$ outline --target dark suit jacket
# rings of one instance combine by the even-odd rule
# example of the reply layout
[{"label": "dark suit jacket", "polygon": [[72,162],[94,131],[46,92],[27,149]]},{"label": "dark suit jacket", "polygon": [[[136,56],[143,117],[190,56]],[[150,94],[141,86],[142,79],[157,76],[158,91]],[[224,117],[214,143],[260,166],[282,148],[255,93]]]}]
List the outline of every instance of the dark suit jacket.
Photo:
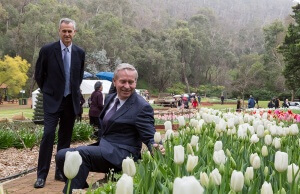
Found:
[{"label": "dark suit jacket", "polygon": [[[64,93],[65,83],[65,76],[61,48],[59,40],[58,42],[51,43],[42,47],[40,51],[38,59],[36,65],[35,75],[35,79],[39,87],[43,93],[43,102],[44,110],[50,113],[56,113],[62,101]],[[82,81],[83,77],[84,70],[85,52],[80,48],[73,44],[72,43],[71,59],[70,82],[71,91],[73,103],[74,111],[77,116],[80,111],[80,85]]]},{"label": "dark suit jacket", "polygon": [[128,156],[132,156],[136,160],[140,158],[141,150],[142,146],[142,142],[147,145],[148,149],[151,150],[151,147],[154,142],[154,135],[155,131],[154,122],[154,114],[153,109],[150,105],[146,100],[136,93],[133,93],[127,100],[108,121],[105,130],[103,127],[102,120],[108,107],[110,102],[116,97],[116,92],[106,97],[105,101],[105,105],[103,110],[100,115],[100,123],[101,129],[99,133],[100,135],[100,143],[99,143],[102,155],[105,159],[120,169],[122,164],[123,159]]}]

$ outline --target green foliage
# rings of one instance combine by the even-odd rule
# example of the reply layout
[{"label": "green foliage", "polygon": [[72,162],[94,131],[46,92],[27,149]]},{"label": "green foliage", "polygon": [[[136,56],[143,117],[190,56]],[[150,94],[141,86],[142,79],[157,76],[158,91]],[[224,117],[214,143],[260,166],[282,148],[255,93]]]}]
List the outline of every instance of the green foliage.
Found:
[{"label": "green foliage", "polygon": [[94,131],[94,129],[89,123],[83,122],[76,122],[74,126],[72,136],[72,140],[73,142],[78,141],[82,141],[89,140],[91,136]]},{"label": "green foliage", "polygon": [[[261,89],[253,90],[250,92],[255,98],[258,97],[259,101],[262,100],[269,100],[275,97],[278,97],[278,93],[272,92],[266,89],[262,89],[264,88]],[[251,94],[246,95],[248,96]]]},{"label": "green foliage", "polygon": [[[282,91],[286,87],[281,83],[285,81],[281,75],[280,56],[275,52],[283,34],[283,24],[279,21],[271,22],[275,18],[283,19],[289,14],[292,1],[282,3],[282,0],[272,0],[272,6],[267,6],[259,0],[254,0],[250,2],[242,1],[235,1],[225,2],[217,0],[205,1],[192,0],[187,4],[182,4],[181,0],[167,1],[163,3],[159,1],[135,0],[120,0],[116,1],[104,0],[65,1],[51,0],[30,1],[8,0],[2,0],[0,6],[0,58],[6,55],[13,56],[20,56],[28,61],[31,65],[27,72],[28,79],[25,86],[26,94],[34,90],[33,72],[40,48],[47,43],[57,41],[58,20],[63,17],[70,17],[76,21],[77,31],[74,42],[86,51],[87,69],[94,71],[108,71],[113,70],[116,64],[121,61],[133,64],[138,70],[140,76],[146,83],[151,93],[158,93],[164,91],[175,83],[180,82],[185,85],[187,92],[195,92],[190,87],[197,88],[201,85],[223,85],[229,93],[232,88],[231,82],[235,82],[229,75],[230,70],[240,73],[239,66],[243,56],[258,53],[263,56],[265,61],[255,60],[264,65],[264,70],[269,72],[254,79],[257,83],[252,87],[259,88],[264,87],[273,91]],[[93,55],[103,51],[107,52],[99,57]],[[263,23],[272,23],[262,29]],[[253,13],[250,18],[248,13]],[[238,21],[236,15],[240,16]]]},{"label": "green foliage", "polygon": [[167,88],[167,92],[173,94],[182,94],[186,92],[186,86],[180,82],[176,83],[175,82],[172,86],[172,87]]},{"label": "green foliage", "polygon": [[295,21],[289,25],[288,30],[283,43],[279,48],[279,52],[283,53],[284,59],[285,63],[286,61],[285,67],[283,73],[286,80],[286,84],[288,88],[295,91],[299,88],[300,88],[300,63],[299,59],[300,55],[300,45],[299,47],[300,35],[299,25],[300,23],[300,3],[293,7],[294,16],[293,14],[292,16]]},{"label": "green foliage", "polygon": [[[43,127],[30,122],[29,123],[19,122],[10,123],[6,122],[4,123],[0,123],[0,149],[6,149],[11,147],[20,148],[31,148],[37,145],[39,145],[42,138],[43,132]],[[83,122],[79,123],[75,123],[72,136],[72,142],[79,141],[84,141],[89,140],[92,134],[94,129],[87,123]],[[57,130],[56,133],[55,142],[57,142]]]},{"label": "green foliage", "polygon": [[13,123],[0,123],[0,149],[4,149],[12,147],[19,148],[31,148],[36,145],[38,145],[42,137],[42,127],[37,126],[32,123],[28,123],[17,122]]}]

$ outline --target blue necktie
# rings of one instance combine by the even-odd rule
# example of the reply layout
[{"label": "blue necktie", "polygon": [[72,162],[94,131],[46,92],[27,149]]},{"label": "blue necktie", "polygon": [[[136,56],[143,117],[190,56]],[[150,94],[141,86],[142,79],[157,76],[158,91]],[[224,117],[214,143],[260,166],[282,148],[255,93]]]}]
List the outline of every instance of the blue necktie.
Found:
[{"label": "blue necktie", "polygon": [[108,121],[117,110],[117,106],[119,105],[119,100],[117,97],[115,100],[114,106],[110,109],[108,113],[107,112],[103,119],[103,123],[106,127]]},{"label": "blue necktie", "polygon": [[65,87],[64,94],[65,98],[69,93],[70,95],[70,58],[69,49],[66,47],[64,50],[64,56],[63,60],[65,73]]}]

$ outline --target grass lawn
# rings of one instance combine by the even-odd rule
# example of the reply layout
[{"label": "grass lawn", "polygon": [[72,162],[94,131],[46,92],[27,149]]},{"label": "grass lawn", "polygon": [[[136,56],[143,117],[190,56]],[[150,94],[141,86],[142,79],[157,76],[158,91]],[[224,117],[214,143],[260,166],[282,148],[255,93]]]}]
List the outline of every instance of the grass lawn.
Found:
[{"label": "grass lawn", "polygon": [[[26,118],[28,119],[32,119],[33,118],[33,114],[34,110],[29,108],[27,109],[10,109],[6,110],[4,109],[2,110],[1,108],[0,113],[0,118],[4,118],[11,119],[13,116],[18,115],[22,115]],[[83,111],[84,113],[88,114],[89,108],[84,108]]]},{"label": "grass lawn", "polygon": [[[4,118],[11,119],[13,116],[18,115],[22,115],[26,118],[31,119],[33,118],[33,109],[27,108],[29,109],[10,109],[6,110],[4,109],[0,109],[0,118]],[[202,106],[204,107],[216,109],[221,110],[226,110],[231,109],[235,110],[236,108],[236,104],[226,104],[227,101],[225,99],[225,104],[221,105],[222,104],[212,104],[212,106]],[[259,106],[262,108],[267,108],[268,101],[259,101]],[[84,108],[83,110],[84,114],[88,114],[89,108]],[[300,114],[300,110],[293,110],[292,109],[293,113]],[[200,102],[207,102],[206,99],[204,99]],[[245,106],[247,106],[247,102],[245,99]],[[159,108],[159,106],[155,106],[152,108]],[[231,102],[233,102],[232,100]]]}]

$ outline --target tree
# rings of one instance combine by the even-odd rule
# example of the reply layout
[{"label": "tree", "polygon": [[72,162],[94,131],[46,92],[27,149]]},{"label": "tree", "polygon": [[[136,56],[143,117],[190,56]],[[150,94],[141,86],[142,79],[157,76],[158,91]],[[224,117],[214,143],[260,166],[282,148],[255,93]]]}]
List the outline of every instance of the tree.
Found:
[{"label": "tree", "polygon": [[250,55],[245,55],[241,58],[237,68],[233,69],[230,73],[232,80],[232,85],[234,89],[234,91],[238,91],[241,95],[244,102],[244,98],[246,93],[252,91],[250,90],[256,87],[260,87],[263,82],[260,81],[261,78],[264,72],[264,68],[262,62],[262,57],[257,54],[252,54]]},{"label": "tree", "polygon": [[266,72],[267,72],[265,82],[265,88],[266,88],[271,91],[275,91],[278,92],[282,91],[285,87],[282,83],[284,79],[284,77],[281,72],[283,71],[284,65],[282,56],[278,51],[278,46],[283,43],[282,42],[284,38],[284,27],[281,21],[276,20],[276,21],[267,26],[266,25],[263,29],[264,37],[264,42],[265,42],[264,46],[265,50],[264,57],[264,64]]},{"label": "tree", "polygon": [[25,84],[28,78],[27,74],[28,68],[29,70],[30,65],[27,61],[23,59],[19,56],[17,56],[13,58],[9,56],[6,55],[3,60],[0,60],[0,86],[1,84],[5,84],[9,87],[9,92],[11,95],[15,95],[19,93],[22,88]]},{"label": "tree", "polygon": [[87,54],[86,59],[86,63],[88,64],[87,69],[88,70],[92,73],[95,74],[102,70],[107,70],[111,71],[111,69],[109,69],[106,67],[108,64],[110,60],[108,58],[107,60],[106,52],[103,48],[101,51],[95,51],[89,54]]},{"label": "tree", "polygon": [[300,43],[299,45],[300,37],[300,31],[299,27],[300,23],[300,3],[293,7],[293,9],[294,15],[291,16],[295,21],[289,25],[288,30],[283,43],[279,48],[279,52],[283,53],[284,59],[285,63],[286,62],[283,74],[286,80],[286,84],[288,88],[288,89],[292,90],[292,100],[294,100],[295,91],[300,88],[300,60],[299,62],[300,54]]},{"label": "tree", "polygon": [[38,122],[39,121],[44,120],[44,116],[43,101],[43,95],[41,91],[39,89],[39,93],[37,95],[37,100],[34,110],[33,120]]}]

